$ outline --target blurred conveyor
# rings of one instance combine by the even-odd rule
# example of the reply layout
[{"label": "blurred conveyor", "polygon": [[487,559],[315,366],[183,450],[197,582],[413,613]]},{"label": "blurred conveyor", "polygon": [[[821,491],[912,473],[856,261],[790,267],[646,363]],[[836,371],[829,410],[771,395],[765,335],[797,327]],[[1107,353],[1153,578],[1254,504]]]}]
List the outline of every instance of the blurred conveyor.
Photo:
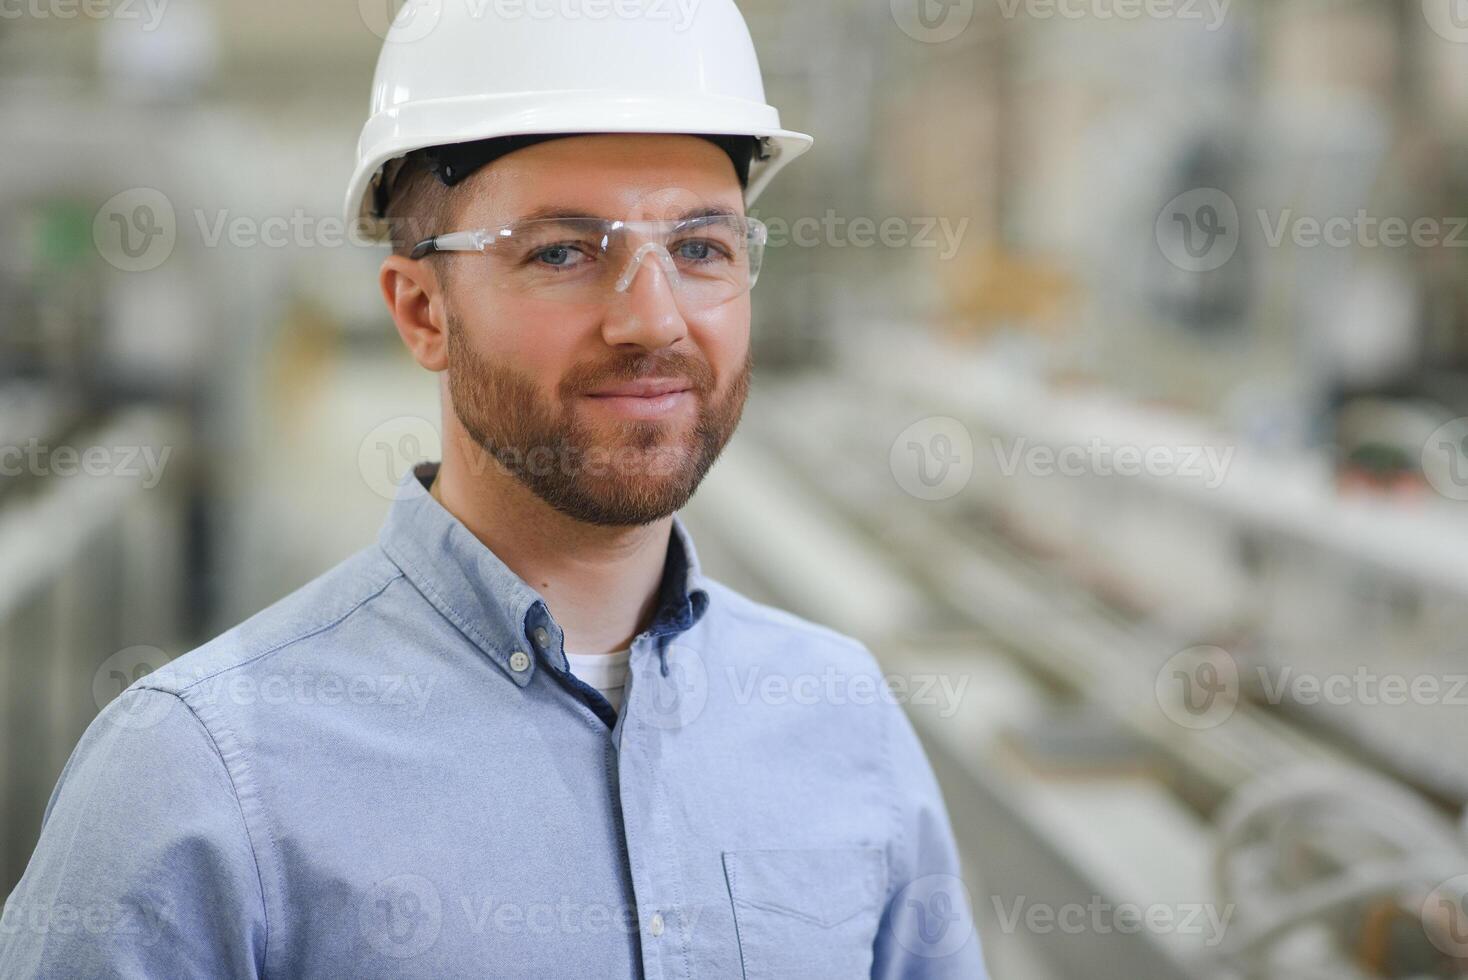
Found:
[{"label": "blurred conveyor", "polygon": [[[1447,556],[1464,529],[1411,514],[1357,522],[1358,535],[1328,523],[1362,516],[1312,506],[1305,493],[1261,501],[1239,482],[1272,477],[1242,460],[1222,488],[1172,487],[1148,479],[1078,482],[1070,492],[1103,494],[1112,519],[1177,529],[1171,560],[1155,585],[1125,566],[1149,558],[1145,550],[1093,553],[1063,536],[1086,521],[1049,483],[984,469],[990,439],[1025,435],[1041,444],[1124,428],[1124,413],[1074,416],[987,364],[904,335],[903,345],[855,344],[837,371],[763,381],[751,397],[743,428],[689,509],[701,539],[746,576],[740,586],[865,639],[890,673],[908,681],[947,680],[949,697],[910,699],[906,706],[930,746],[975,880],[974,901],[997,977],[1391,976],[1382,965],[1443,956],[1417,932],[1368,956],[1355,946],[1362,918],[1390,913],[1413,923],[1431,886],[1468,866],[1452,817],[1468,795],[1468,754],[1421,751],[1423,740],[1444,737],[1445,715],[1419,711],[1422,729],[1344,709],[1325,724],[1302,706],[1254,697],[1245,682],[1218,723],[1189,727],[1158,681],[1182,650],[1222,642],[1239,668],[1293,663],[1330,669],[1312,650],[1284,646],[1291,637],[1256,600],[1259,548],[1277,550],[1281,563],[1318,546],[1326,568],[1352,564],[1448,607],[1465,576]],[[1347,832],[1324,830],[1308,844],[1324,882],[1301,881],[1302,903],[1247,906],[1252,886],[1233,875],[1235,839],[1221,837],[1216,825],[1273,782],[1308,784],[1319,775],[1320,790],[1301,807],[1331,803],[1345,828],[1375,800],[1395,800],[1401,826],[1432,826],[1447,850],[1389,855],[1413,872],[1340,899],[1340,881],[1359,879],[1361,859],[1387,860]],[[956,416],[974,436],[975,475],[963,492],[939,502],[906,494],[888,462],[894,440],[906,425],[931,416]],[[1035,936],[1014,918],[1029,903],[1060,909],[1096,897],[1105,903],[1221,915],[1212,928],[1047,930]],[[1281,942],[1298,924],[1284,912],[1311,908],[1342,942]],[[1241,828],[1278,817],[1289,794],[1275,794],[1274,808],[1238,817]],[[1128,438],[1181,445],[1205,436],[1173,430]],[[1212,582],[1229,585],[1195,597],[1186,590]],[[1441,874],[1419,886],[1424,859]],[[1444,668],[1425,656],[1417,669]],[[1410,667],[1383,659],[1381,671]]]}]

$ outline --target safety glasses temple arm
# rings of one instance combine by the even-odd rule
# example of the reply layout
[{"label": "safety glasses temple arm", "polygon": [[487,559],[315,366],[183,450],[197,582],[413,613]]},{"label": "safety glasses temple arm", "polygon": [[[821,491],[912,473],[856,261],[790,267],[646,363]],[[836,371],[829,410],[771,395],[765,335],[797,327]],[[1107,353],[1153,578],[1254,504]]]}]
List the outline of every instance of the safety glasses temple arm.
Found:
[{"label": "safety glasses temple arm", "polygon": [[483,251],[487,235],[481,231],[470,231],[442,235],[422,241],[416,245],[410,255],[412,259],[421,259],[434,252]]}]

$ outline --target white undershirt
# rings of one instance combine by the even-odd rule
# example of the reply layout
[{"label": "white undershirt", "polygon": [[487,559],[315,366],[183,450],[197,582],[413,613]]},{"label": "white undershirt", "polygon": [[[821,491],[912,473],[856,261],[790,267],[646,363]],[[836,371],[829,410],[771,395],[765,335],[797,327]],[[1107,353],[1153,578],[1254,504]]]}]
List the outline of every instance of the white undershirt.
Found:
[{"label": "white undershirt", "polygon": [[600,691],[616,711],[620,711],[627,674],[630,649],[607,654],[566,654],[571,673],[584,682]]}]

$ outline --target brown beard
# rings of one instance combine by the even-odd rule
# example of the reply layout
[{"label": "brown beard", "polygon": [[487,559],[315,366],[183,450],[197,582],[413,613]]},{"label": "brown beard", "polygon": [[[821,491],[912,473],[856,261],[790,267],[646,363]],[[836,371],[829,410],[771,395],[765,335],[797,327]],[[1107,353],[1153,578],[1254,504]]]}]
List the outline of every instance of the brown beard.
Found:
[{"label": "brown beard", "polygon": [[[643,352],[573,369],[559,385],[556,405],[543,398],[530,378],[513,368],[492,363],[480,356],[467,341],[461,320],[451,310],[447,342],[449,392],[457,419],[484,454],[557,511],[581,522],[601,526],[641,526],[671,515],[687,503],[737,428],[748,393],[752,370],[752,350],[723,398],[713,402],[715,379],[708,362],[683,351]],[[607,384],[654,377],[687,378],[699,405],[691,431],[661,421],[623,420],[610,425],[611,436],[602,443],[572,408],[585,393]]]}]

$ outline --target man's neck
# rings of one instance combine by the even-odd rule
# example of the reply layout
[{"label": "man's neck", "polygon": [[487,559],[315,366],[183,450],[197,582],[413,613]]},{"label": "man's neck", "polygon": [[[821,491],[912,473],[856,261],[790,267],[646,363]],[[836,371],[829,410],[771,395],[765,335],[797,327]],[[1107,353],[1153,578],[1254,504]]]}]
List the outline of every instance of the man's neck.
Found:
[{"label": "man's neck", "polygon": [[607,653],[623,649],[652,620],[663,575],[672,523],[671,517],[640,527],[609,528],[587,525],[555,510],[495,465],[486,466],[484,472],[469,474],[447,454],[430,489],[430,494],[516,574],[544,598],[552,616],[563,630],[565,650],[572,653]]}]

